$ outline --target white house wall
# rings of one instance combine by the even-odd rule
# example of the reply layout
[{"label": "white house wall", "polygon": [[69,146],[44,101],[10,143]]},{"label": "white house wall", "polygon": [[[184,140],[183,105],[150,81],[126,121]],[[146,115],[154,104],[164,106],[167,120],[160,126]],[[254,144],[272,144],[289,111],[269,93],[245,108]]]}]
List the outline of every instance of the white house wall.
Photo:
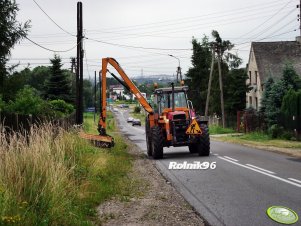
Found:
[{"label": "white house wall", "polygon": [[[250,108],[250,107],[258,111],[261,105],[261,101],[263,92],[262,88],[262,83],[260,79],[260,73],[259,73],[255,57],[253,50],[253,48],[251,48],[251,51],[249,56],[248,71],[248,77],[249,77],[246,81],[246,84],[250,84],[250,86],[252,89],[246,95],[246,108]],[[256,80],[256,73],[257,75],[257,83]],[[251,82],[250,80],[250,74],[251,76]],[[251,99],[251,103],[250,101]],[[257,100],[257,104],[256,102]]]}]

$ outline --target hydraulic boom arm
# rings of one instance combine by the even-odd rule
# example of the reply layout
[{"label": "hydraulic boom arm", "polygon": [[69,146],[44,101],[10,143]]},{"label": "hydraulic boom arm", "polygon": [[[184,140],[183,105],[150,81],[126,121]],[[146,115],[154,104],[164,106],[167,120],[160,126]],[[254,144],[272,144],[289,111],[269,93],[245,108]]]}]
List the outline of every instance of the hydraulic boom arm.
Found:
[{"label": "hydraulic boom arm", "polygon": [[115,68],[120,75],[124,81],[123,83],[120,79],[116,79],[127,88],[128,88],[130,92],[134,94],[139,102],[146,111],[151,115],[153,115],[153,109],[149,104],[135,85],[129,78],[119,64],[114,58],[103,58],[102,60],[101,83],[101,109],[99,122],[98,129],[100,135],[106,135],[106,98],[107,100],[106,93],[106,87],[107,89],[106,80],[106,74],[108,70],[107,68],[109,64]]}]

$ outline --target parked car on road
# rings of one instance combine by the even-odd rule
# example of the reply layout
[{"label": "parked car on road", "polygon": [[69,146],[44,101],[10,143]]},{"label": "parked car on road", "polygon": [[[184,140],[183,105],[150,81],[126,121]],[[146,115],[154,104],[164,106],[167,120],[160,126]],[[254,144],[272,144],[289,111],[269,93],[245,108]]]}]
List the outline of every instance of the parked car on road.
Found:
[{"label": "parked car on road", "polygon": [[132,124],[132,126],[138,125],[141,126],[141,123],[140,119],[133,119]]},{"label": "parked car on road", "polygon": [[135,119],[133,117],[129,117],[127,120],[128,123],[130,123]]}]

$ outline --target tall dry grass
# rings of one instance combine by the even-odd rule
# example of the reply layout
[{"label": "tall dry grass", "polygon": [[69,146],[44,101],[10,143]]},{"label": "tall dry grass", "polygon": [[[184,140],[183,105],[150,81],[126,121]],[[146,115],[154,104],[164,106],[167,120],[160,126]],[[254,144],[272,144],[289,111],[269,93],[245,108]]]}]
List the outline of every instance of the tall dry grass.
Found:
[{"label": "tall dry grass", "polygon": [[38,127],[32,127],[27,136],[15,133],[7,135],[2,127],[0,131],[0,224],[5,225],[9,224],[18,225],[73,225],[78,217],[74,211],[72,205],[76,197],[77,192],[73,175],[76,164],[76,154],[77,138],[73,135],[56,126],[48,124]]},{"label": "tall dry grass", "polygon": [[49,225],[94,225],[98,220],[95,207],[100,203],[114,196],[129,197],[133,190],[126,176],[132,166],[132,157],[126,152],[127,146],[121,137],[115,137],[116,145],[110,150],[93,147],[89,142],[78,138],[76,131],[68,132],[61,128],[51,124],[45,124],[38,127],[33,127],[26,136],[15,133],[8,135],[0,125],[0,225],[40,226]]}]

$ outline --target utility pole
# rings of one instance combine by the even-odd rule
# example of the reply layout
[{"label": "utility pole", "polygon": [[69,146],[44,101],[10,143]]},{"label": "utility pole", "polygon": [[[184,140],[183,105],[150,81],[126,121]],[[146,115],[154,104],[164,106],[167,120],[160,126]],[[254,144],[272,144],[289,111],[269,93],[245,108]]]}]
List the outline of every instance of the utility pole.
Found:
[{"label": "utility pole", "polygon": [[299,27],[300,33],[300,37],[301,35],[301,0],[300,1],[298,6],[297,4],[297,8],[299,8],[298,20],[300,23]]},{"label": "utility pole", "polygon": [[225,122],[224,105],[223,88],[222,72],[221,69],[221,53],[220,46],[218,46],[218,51],[217,49],[218,53],[217,52],[218,56],[218,62],[219,78],[220,93],[221,105],[222,121],[223,128],[225,128]]},{"label": "utility pole", "polygon": [[97,73],[95,70],[94,85],[94,122],[95,122],[97,110],[97,96],[96,95],[97,87],[96,84],[97,86],[96,77],[97,76],[96,73]]},{"label": "utility pole", "polygon": [[208,84],[207,96],[206,101],[205,112],[205,116],[208,116],[209,103],[210,95],[211,88],[212,78],[213,71],[214,67],[215,57],[215,53],[214,49],[215,47],[216,46],[212,45],[212,58],[210,72]]},{"label": "utility pole", "polygon": [[82,41],[83,37],[83,27],[82,8],[82,4],[81,2],[77,2],[77,57],[76,78],[76,124],[82,124],[83,122],[83,45]]},{"label": "utility pole", "polygon": [[180,83],[182,80],[182,76],[180,64],[180,59],[177,57],[173,55],[169,54],[167,55],[171,57],[172,57],[178,60],[177,74],[177,78],[176,82],[178,82],[179,77],[180,79]]},{"label": "utility pole", "polygon": [[102,96],[102,85],[101,82],[102,82],[101,78],[102,80],[101,75],[101,71],[99,71],[99,89],[100,93],[99,104],[100,107],[99,111],[101,115],[102,109],[102,98],[101,100]]}]

